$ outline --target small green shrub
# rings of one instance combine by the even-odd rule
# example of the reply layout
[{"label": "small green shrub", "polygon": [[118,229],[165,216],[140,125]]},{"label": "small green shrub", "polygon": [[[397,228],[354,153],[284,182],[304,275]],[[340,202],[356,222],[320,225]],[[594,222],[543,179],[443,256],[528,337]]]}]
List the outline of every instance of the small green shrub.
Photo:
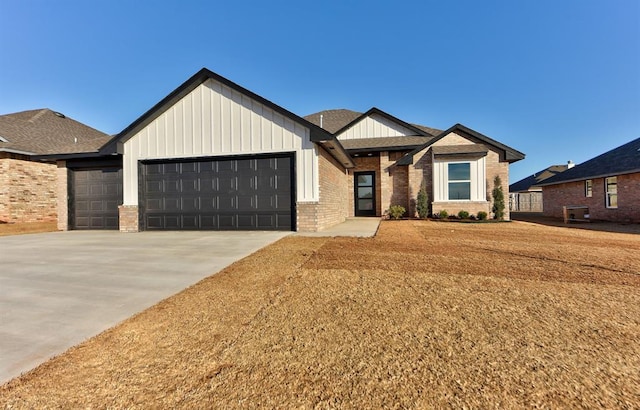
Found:
[{"label": "small green shrub", "polygon": [[438,217],[441,219],[446,219],[448,216],[448,212],[444,209],[439,212]]},{"label": "small green shrub", "polygon": [[425,189],[423,188],[418,192],[417,199],[417,205],[416,207],[419,218],[423,219],[427,217],[429,211],[428,210],[428,195]]},{"label": "small green shrub", "polygon": [[477,215],[477,219],[480,220],[486,220],[488,215],[487,212],[481,211],[479,211]]},{"label": "small green shrub", "polygon": [[494,180],[494,188],[492,192],[493,202],[492,212],[494,213],[494,219],[499,220],[503,220],[505,212],[505,203],[501,180],[499,176],[496,176]]},{"label": "small green shrub", "polygon": [[403,206],[398,205],[394,205],[389,208],[388,212],[391,218],[394,219],[399,219],[405,214],[406,210]]},{"label": "small green shrub", "polygon": [[468,219],[469,217],[469,212],[465,211],[466,210],[462,210],[458,212],[458,217],[461,219]]}]

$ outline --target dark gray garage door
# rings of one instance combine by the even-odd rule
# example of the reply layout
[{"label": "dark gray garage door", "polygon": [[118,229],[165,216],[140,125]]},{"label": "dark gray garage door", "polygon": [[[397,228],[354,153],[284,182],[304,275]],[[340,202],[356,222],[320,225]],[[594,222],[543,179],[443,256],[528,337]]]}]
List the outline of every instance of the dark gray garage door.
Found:
[{"label": "dark gray garage door", "polygon": [[293,221],[293,161],[291,156],[273,157],[229,158],[174,162],[158,162],[142,164],[141,189],[145,229],[154,230],[291,230],[295,228]]},{"label": "dark gray garage door", "polygon": [[118,167],[107,167],[98,169],[75,169],[70,171],[70,224],[73,229],[118,229],[118,207],[122,202],[122,169]]}]

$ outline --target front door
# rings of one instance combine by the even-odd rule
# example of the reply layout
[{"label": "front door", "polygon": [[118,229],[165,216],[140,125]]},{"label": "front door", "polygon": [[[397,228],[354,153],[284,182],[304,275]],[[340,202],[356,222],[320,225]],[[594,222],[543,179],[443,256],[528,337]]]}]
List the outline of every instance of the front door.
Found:
[{"label": "front door", "polygon": [[376,216],[376,207],[375,200],[376,196],[375,191],[375,172],[356,172],[354,175],[355,216]]}]

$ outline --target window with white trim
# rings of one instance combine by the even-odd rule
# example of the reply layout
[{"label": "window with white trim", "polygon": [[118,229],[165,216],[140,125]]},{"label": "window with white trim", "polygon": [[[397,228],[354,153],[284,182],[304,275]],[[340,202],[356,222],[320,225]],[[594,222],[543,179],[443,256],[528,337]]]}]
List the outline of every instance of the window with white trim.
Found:
[{"label": "window with white trim", "polygon": [[585,181],[585,197],[592,197],[592,192],[593,192],[592,188],[593,188],[592,180],[590,179]]},{"label": "window with white trim", "polygon": [[605,179],[606,204],[606,208],[618,208],[617,199],[617,177],[610,177]]},{"label": "window with white trim", "polygon": [[459,163],[448,163],[448,200],[471,200],[471,167],[469,162],[461,162]]}]

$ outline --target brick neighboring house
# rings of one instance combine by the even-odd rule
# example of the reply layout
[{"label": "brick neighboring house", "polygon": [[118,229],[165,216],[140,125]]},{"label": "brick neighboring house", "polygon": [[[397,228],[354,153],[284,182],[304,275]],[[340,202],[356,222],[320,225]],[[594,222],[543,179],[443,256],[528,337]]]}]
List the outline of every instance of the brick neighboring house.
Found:
[{"label": "brick neighboring house", "polygon": [[548,179],[575,166],[573,162],[569,161],[567,165],[553,165],[547,168],[514,183],[509,186],[509,208],[511,212],[543,212],[543,198],[542,189],[539,184]]},{"label": "brick neighboring house", "polygon": [[3,115],[0,115],[0,223],[48,221],[57,221],[57,168],[55,164],[38,161],[35,156],[54,153],[76,153],[96,149],[109,140],[109,136],[50,109],[39,109]]},{"label": "brick neighboring house", "polygon": [[544,212],[545,216],[563,217],[563,206],[588,206],[590,219],[625,222],[640,222],[640,137],[630,142],[598,156],[574,167],[539,184],[542,188],[544,203]]},{"label": "brick neighboring house", "polygon": [[89,155],[50,155],[42,158],[57,161],[59,169],[58,192],[69,197],[59,208],[59,228],[64,229],[88,229],[107,228],[130,232],[145,230],[184,230],[188,229],[317,231],[341,222],[350,216],[381,216],[392,205],[403,205],[413,216],[418,192],[423,185],[427,189],[434,213],[444,209],[453,214],[463,209],[471,213],[491,210],[490,192],[495,175],[500,175],[507,192],[509,163],[525,158],[523,154],[459,123],[444,131],[408,123],[376,108],[363,113],[346,110],[327,110],[303,118],[207,69],[202,69],[99,149]]}]

